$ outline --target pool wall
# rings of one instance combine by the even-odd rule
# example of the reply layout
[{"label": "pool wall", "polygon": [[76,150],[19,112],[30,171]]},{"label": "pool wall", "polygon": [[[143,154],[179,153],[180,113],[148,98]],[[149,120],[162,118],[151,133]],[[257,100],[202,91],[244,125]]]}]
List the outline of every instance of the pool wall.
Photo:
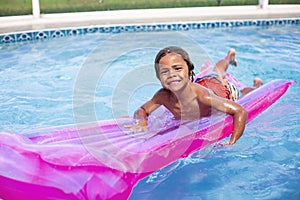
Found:
[{"label": "pool wall", "polygon": [[57,38],[80,35],[87,34],[100,33],[104,33],[111,34],[125,32],[147,32],[170,31],[185,31],[193,29],[203,29],[212,28],[231,27],[254,26],[263,26],[282,25],[287,24],[300,25],[300,18],[294,18],[288,19],[284,18],[280,19],[240,20],[214,21],[198,22],[176,23],[166,23],[148,24],[126,25],[105,25],[84,27],[70,28],[64,28],[44,30],[30,31],[18,32],[12,33],[0,34],[0,43],[11,43],[27,41],[40,40],[44,40],[53,38]]}]

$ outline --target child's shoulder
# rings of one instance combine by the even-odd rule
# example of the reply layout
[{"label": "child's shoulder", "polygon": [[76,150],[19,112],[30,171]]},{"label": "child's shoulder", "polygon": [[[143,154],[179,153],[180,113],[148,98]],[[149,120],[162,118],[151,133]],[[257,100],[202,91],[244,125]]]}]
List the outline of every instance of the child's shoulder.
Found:
[{"label": "child's shoulder", "polygon": [[164,88],[162,88],[158,90],[156,94],[156,95],[169,96],[171,93],[171,91]]},{"label": "child's shoulder", "polygon": [[202,91],[208,89],[203,86],[197,83],[192,83],[191,86],[193,90],[195,90]]},{"label": "child's shoulder", "polygon": [[207,88],[197,83],[192,83],[192,90],[198,95],[203,95],[211,93],[209,92],[211,91]]},{"label": "child's shoulder", "polygon": [[153,95],[152,101],[153,101],[159,104],[164,104],[168,101],[169,101],[171,94],[172,93],[168,90],[163,88],[159,90],[158,90],[154,96]]}]

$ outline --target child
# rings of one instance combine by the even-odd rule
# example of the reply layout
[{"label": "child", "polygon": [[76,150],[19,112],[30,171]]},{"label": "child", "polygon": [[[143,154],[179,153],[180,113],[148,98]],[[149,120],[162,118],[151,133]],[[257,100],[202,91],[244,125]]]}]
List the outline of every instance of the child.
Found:
[{"label": "child", "polygon": [[[201,79],[195,83],[193,82],[194,72],[194,66],[189,57],[188,53],[180,47],[171,46],[163,49],[156,55],[155,63],[156,77],[160,80],[162,87],[149,101],[142,105],[139,109],[135,111],[134,116],[136,120],[136,124],[128,127],[132,130],[147,130],[147,118],[149,114],[162,105],[166,107],[178,120],[192,120],[210,116],[212,108],[224,112],[233,116],[234,126],[230,140],[225,142],[225,144],[234,144],[241,136],[244,130],[247,117],[247,111],[241,106],[233,101],[235,99],[230,96],[236,96],[236,94],[233,95],[228,86],[229,82],[225,80],[225,73],[230,63],[236,65],[235,54],[235,50],[230,50],[227,56],[216,64],[212,74]],[[248,92],[252,90],[248,88]]]}]

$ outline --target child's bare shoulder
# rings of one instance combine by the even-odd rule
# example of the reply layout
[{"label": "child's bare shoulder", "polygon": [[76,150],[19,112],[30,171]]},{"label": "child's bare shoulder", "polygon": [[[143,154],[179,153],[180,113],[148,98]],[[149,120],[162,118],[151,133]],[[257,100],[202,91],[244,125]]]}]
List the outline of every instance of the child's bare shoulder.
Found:
[{"label": "child's bare shoulder", "polygon": [[162,88],[160,89],[156,92],[155,96],[162,97],[166,97],[170,96],[171,92],[169,90]]},{"label": "child's bare shoulder", "polygon": [[200,101],[207,101],[211,100],[212,97],[215,96],[211,90],[198,84],[194,83],[192,84],[192,88],[195,93],[197,97]]},{"label": "child's bare shoulder", "polygon": [[153,98],[155,100],[159,102],[164,101],[165,101],[169,100],[171,93],[169,90],[162,88],[156,92]]},{"label": "child's bare shoulder", "polygon": [[209,93],[209,89],[204,87],[201,85],[196,83],[192,83],[192,87],[193,91],[197,93],[198,95],[198,93],[203,94],[208,94]]}]

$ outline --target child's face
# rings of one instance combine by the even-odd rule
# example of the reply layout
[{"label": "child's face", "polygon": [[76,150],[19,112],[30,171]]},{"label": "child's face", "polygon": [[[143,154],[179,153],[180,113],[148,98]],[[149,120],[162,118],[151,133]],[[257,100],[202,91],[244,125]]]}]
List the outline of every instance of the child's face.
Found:
[{"label": "child's face", "polygon": [[170,90],[174,92],[178,91],[184,87],[189,81],[188,71],[188,67],[181,55],[174,53],[169,53],[160,59],[159,64],[159,78],[163,87]]}]

